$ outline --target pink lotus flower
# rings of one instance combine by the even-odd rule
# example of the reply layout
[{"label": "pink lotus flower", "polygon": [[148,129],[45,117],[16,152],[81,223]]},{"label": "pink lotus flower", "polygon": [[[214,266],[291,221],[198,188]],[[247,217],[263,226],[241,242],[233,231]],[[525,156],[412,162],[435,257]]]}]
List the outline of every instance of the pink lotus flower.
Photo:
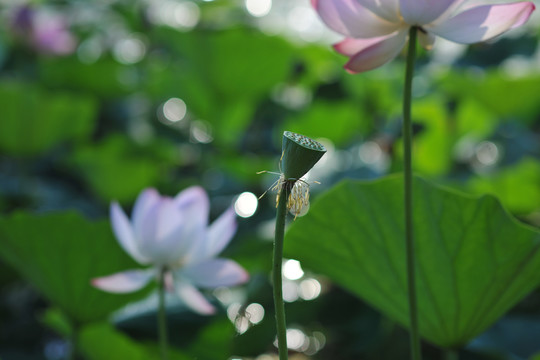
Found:
[{"label": "pink lotus flower", "polygon": [[76,38],[70,31],[65,17],[61,15],[40,10],[36,10],[28,5],[24,5],[16,9],[12,26],[13,31],[31,46],[41,52],[52,55],[69,55],[75,51],[77,44]]},{"label": "pink lotus flower", "polygon": [[32,40],[36,48],[44,53],[55,55],[67,55],[71,54],[76,50],[77,42],[73,34],[69,31],[68,26],[63,18],[59,15],[52,15],[43,13],[35,17],[33,24]]},{"label": "pink lotus flower", "polygon": [[531,2],[521,2],[463,8],[464,0],[311,0],[314,7],[325,24],[335,31],[348,38],[333,46],[338,52],[351,58],[345,67],[350,73],[358,73],[374,69],[388,62],[397,56],[407,41],[409,28],[416,25],[419,29],[419,42],[428,49],[433,45],[436,35],[461,44],[469,44],[488,40],[525,23],[536,6]]},{"label": "pink lotus flower", "polygon": [[112,203],[110,209],[113,230],[120,244],[126,252],[142,265],[153,265],[152,268],[130,270],[91,280],[94,286],[108,292],[123,293],[136,291],[142,288],[164,268],[168,271],[166,277],[168,290],[174,289],[186,304],[198,313],[211,314],[216,310],[195,287],[212,288],[235,285],[246,282],[249,276],[245,270],[234,261],[216,257],[228,244],[236,231],[235,213],[232,208],[227,210],[208,227],[209,200],[204,190],[195,186],[180,192],[175,198],[163,197],[154,189],[147,189],[140,194],[134,205],[131,222],[127,217],[117,202]]}]

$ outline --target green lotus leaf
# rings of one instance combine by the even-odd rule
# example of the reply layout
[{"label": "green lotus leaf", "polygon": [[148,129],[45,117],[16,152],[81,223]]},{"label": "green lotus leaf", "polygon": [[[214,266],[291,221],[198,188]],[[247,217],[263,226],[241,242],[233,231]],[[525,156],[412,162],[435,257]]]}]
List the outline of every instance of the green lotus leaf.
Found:
[{"label": "green lotus leaf", "polygon": [[[420,332],[424,339],[443,347],[462,346],[485,330],[540,283],[540,232],[518,222],[508,214],[493,196],[474,198],[432,185],[418,177],[414,179],[414,217],[417,264],[416,270]],[[389,317],[407,327],[409,317],[407,297],[403,210],[403,180],[401,176],[393,176],[373,182],[344,181],[319,198],[312,206],[308,215],[295,221],[286,235],[285,250],[287,256],[300,260],[304,266],[329,277],[335,282],[358,296]]]},{"label": "green lotus leaf", "polygon": [[108,221],[91,222],[74,212],[65,212],[43,215],[37,215],[18,213],[6,218],[0,218],[0,258],[13,267],[51,302],[57,306],[70,320],[80,324],[106,318],[108,314],[140,296],[140,293],[124,295],[106,293],[92,287],[89,281],[94,277],[106,275],[123,270],[137,267],[136,263],[122,250],[113,236]]}]

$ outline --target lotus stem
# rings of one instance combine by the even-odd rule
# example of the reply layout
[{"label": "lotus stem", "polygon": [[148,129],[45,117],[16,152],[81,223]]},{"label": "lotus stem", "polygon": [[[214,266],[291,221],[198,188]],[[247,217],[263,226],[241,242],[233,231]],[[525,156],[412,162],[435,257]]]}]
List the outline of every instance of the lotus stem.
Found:
[{"label": "lotus stem", "polygon": [[407,269],[408,298],[410,317],[410,332],[411,358],[414,360],[422,360],[421,353],[420,340],[418,326],[417,301],[415,275],[415,249],[413,233],[413,205],[412,150],[412,133],[411,110],[412,85],[416,52],[417,27],[412,26],[409,32],[409,44],[408,48],[404,88],[403,111],[403,133],[404,155],[404,204],[405,226],[406,257]]},{"label": "lotus stem", "polygon": [[320,159],[326,151],[324,146],[318,142],[301,134],[285,131],[283,135],[282,146],[282,156],[280,160],[280,177],[278,184],[277,208],[272,272],[277,336],[278,342],[279,360],[288,360],[288,351],[286,335],[286,322],[282,286],[282,265],[285,223],[288,210],[292,210],[298,215],[302,206],[307,200],[307,194],[299,189],[300,194],[289,199],[296,182],[303,183],[301,179]]},{"label": "lotus stem", "polygon": [[279,360],[288,360],[288,352],[286,334],[286,322],[282,286],[282,263],[285,223],[287,212],[287,203],[290,190],[290,183],[285,181],[280,190],[280,195],[278,199],[275,232],[275,237],[273,257],[273,270],[272,274],[273,282],[273,291],[275,311],[276,325],[278,344]]},{"label": "lotus stem", "polygon": [[166,319],[165,294],[165,280],[166,268],[162,267],[159,274],[158,299],[158,334],[160,347],[161,359],[166,360],[168,359],[168,339]]}]

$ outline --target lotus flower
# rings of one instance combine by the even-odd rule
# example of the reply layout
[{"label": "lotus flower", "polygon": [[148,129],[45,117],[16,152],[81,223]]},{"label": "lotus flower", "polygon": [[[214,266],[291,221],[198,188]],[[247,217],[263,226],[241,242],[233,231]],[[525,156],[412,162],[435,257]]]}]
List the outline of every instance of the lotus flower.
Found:
[{"label": "lotus flower", "polygon": [[69,27],[65,18],[59,14],[36,10],[28,5],[24,5],[16,9],[12,26],[13,31],[25,41],[41,52],[52,55],[69,55],[75,51],[77,43],[76,39],[73,34],[69,31]]},{"label": "lotus flower", "polygon": [[65,21],[61,16],[57,15],[42,14],[34,19],[32,40],[36,48],[44,53],[55,55],[67,55],[71,54],[75,51],[77,44],[76,40],[73,34],[69,31],[68,26]]},{"label": "lotus flower", "polygon": [[509,30],[525,23],[536,6],[531,2],[522,2],[494,5],[484,5],[473,7],[462,7],[466,0],[311,0],[312,4],[325,24],[332,29],[347,37],[343,41],[334,45],[336,51],[351,58],[344,68],[353,74],[374,69],[388,62],[397,56],[407,41],[409,29],[414,26],[419,27],[419,41],[427,49],[431,48],[437,36],[459,43],[468,44],[489,40]]},{"label": "lotus flower", "polygon": [[154,265],[150,268],[130,270],[91,280],[94,286],[108,292],[123,293],[132,292],[142,288],[158,275],[162,268],[166,270],[167,288],[175,291],[189,307],[201,314],[212,314],[216,310],[196,288],[210,288],[236,285],[248,281],[248,273],[234,261],[216,257],[231,240],[236,230],[235,214],[232,208],[227,210],[208,227],[209,200],[203,188],[195,186],[182,191],[174,198],[161,196],[155,189],[147,189],[140,194],[134,205],[131,222],[116,201],[111,204],[110,211],[113,230],[122,248],[141,265]]}]

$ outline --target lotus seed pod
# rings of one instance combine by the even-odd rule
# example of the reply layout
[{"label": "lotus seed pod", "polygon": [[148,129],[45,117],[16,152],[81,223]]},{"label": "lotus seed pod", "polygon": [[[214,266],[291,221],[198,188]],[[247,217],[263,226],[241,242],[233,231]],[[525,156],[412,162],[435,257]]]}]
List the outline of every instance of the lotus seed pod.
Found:
[{"label": "lotus seed pod", "polygon": [[325,147],[320,143],[305,136],[291,132],[285,131],[283,135],[283,141],[282,148],[283,152],[281,162],[281,170],[286,179],[299,179],[307,173],[320,159],[326,151]]}]

